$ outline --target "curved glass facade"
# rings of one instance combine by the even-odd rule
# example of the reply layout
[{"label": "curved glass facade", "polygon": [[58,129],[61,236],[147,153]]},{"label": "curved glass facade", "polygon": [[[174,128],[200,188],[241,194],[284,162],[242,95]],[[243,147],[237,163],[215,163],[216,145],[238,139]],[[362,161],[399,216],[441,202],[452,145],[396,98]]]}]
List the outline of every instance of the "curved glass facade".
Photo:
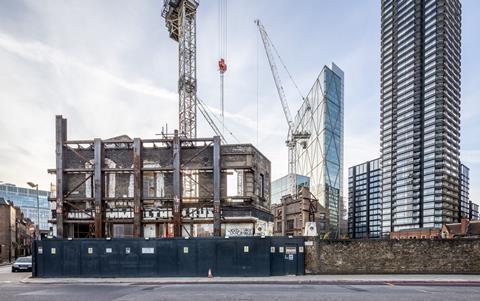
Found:
[{"label": "curved glass facade", "polygon": [[310,133],[310,137],[306,143],[297,145],[295,150],[296,160],[296,172],[310,178],[310,190],[323,206],[329,209],[330,217],[330,226],[337,229],[343,207],[343,136],[344,114],[344,73],[339,67],[332,63],[331,69],[325,65],[294,119],[297,131]]}]

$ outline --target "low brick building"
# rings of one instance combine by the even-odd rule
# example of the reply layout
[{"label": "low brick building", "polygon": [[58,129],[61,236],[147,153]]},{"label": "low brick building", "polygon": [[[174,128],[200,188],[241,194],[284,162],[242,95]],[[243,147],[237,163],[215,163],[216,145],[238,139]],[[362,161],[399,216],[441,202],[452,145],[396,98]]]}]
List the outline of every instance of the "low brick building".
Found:
[{"label": "low brick building", "polygon": [[443,225],[441,232],[442,237],[451,239],[456,238],[480,238],[480,221],[470,221],[467,219],[462,219],[460,223],[456,223],[448,224]]},{"label": "low brick building", "polygon": [[416,229],[407,229],[399,231],[391,232],[390,234],[390,238],[393,239],[428,239],[439,238],[441,237],[441,233],[440,229],[436,228],[418,228]]},{"label": "low brick building", "polygon": [[462,219],[460,223],[454,223],[444,224],[441,229],[437,228],[429,228],[407,229],[399,231],[391,232],[389,237],[392,239],[435,239],[472,238],[480,238],[480,221],[471,221],[467,219]]},{"label": "low brick building", "polygon": [[34,233],[29,230],[33,229],[33,222],[24,216],[20,208],[15,206],[10,202],[0,197],[0,263],[5,262],[10,262],[14,260],[18,257],[31,255],[31,247]]},{"label": "low brick building", "polygon": [[305,233],[305,228],[308,222],[315,222],[318,236],[323,237],[329,230],[328,209],[319,204],[318,200],[313,197],[308,188],[302,187],[296,199],[289,195],[282,197],[280,204],[276,204],[272,206],[272,213],[274,216],[274,226],[273,235],[282,235],[303,236]]}]

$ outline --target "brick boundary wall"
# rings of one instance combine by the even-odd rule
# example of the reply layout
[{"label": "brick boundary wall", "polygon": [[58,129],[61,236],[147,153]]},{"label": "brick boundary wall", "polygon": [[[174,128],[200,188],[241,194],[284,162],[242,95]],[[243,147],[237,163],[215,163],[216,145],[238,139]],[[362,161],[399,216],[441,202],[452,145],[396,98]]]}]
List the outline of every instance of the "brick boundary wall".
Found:
[{"label": "brick boundary wall", "polygon": [[423,239],[411,240],[392,240],[388,239],[382,240],[331,240],[309,239],[305,243],[305,274],[312,274],[423,274],[480,274],[480,239],[460,239],[438,240]]}]

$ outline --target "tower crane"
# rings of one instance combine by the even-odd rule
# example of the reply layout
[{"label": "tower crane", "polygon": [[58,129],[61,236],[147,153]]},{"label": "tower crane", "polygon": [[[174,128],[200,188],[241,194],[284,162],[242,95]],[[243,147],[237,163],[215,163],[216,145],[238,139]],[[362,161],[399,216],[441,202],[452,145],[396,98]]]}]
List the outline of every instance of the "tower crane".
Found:
[{"label": "tower crane", "polygon": [[199,3],[195,0],[164,0],[162,15],[165,19],[167,28],[171,38],[179,43],[179,78],[178,82],[179,102],[179,132],[189,138],[196,138],[197,134],[196,112],[197,108],[197,103],[196,94],[197,90],[196,71],[196,11]]},{"label": "tower crane", "polygon": [[288,181],[289,191],[292,196],[297,195],[296,186],[297,186],[296,179],[296,149],[297,143],[301,143],[305,147],[304,141],[308,140],[310,137],[310,133],[306,132],[302,132],[298,130],[292,118],[281,80],[278,71],[273,54],[272,49],[274,47],[262,23],[257,19],[255,21],[261,36],[272,74],[277,90],[282,107],[288,126],[288,133],[286,143],[288,150]]}]

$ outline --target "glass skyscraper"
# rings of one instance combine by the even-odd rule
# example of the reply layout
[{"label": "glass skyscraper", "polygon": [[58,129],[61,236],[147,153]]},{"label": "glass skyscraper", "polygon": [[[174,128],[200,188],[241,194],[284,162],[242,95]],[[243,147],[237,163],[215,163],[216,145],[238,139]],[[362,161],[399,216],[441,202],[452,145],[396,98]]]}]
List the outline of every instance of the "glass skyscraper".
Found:
[{"label": "glass skyscraper", "polygon": [[348,189],[348,228],[349,238],[381,238],[382,212],[382,203],[380,187],[381,183],[380,159],[376,159],[349,168]]},{"label": "glass skyscraper", "polygon": [[40,211],[38,211],[37,202],[37,194],[36,189],[24,188],[18,187],[12,184],[0,183],[0,197],[10,201],[16,206],[20,208],[25,217],[29,218],[33,223],[37,224],[37,212],[40,212],[40,223],[39,227],[40,231],[48,231],[49,229],[48,221],[50,214],[48,199],[49,192],[40,190],[38,191],[39,195],[39,205]]},{"label": "glass skyscraper", "polygon": [[311,135],[307,142],[298,144],[295,151],[296,157],[296,173],[310,177],[310,190],[323,206],[329,209],[330,217],[330,228],[335,230],[338,226],[343,208],[342,200],[343,192],[343,146],[344,104],[344,72],[332,62],[331,68],[324,66],[320,74],[295,117],[295,129],[299,132],[306,132]]},{"label": "glass skyscraper", "polygon": [[459,214],[459,205],[460,93],[461,6],[460,0],[382,0],[381,35],[381,156],[382,178],[382,230],[384,234],[397,230],[427,227],[441,227],[442,223],[456,222]]},{"label": "glass skyscraper", "polygon": [[[290,194],[289,177],[288,175],[272,181],[271,188],[271,204],[278,204],[281,202],[281,198],[286,195]],[[296,174],[295,176],[296,182],[296,189],[297,193],[300,191],[301,187],[307,187],[308,189],[310,180],[308,177]]]}]

